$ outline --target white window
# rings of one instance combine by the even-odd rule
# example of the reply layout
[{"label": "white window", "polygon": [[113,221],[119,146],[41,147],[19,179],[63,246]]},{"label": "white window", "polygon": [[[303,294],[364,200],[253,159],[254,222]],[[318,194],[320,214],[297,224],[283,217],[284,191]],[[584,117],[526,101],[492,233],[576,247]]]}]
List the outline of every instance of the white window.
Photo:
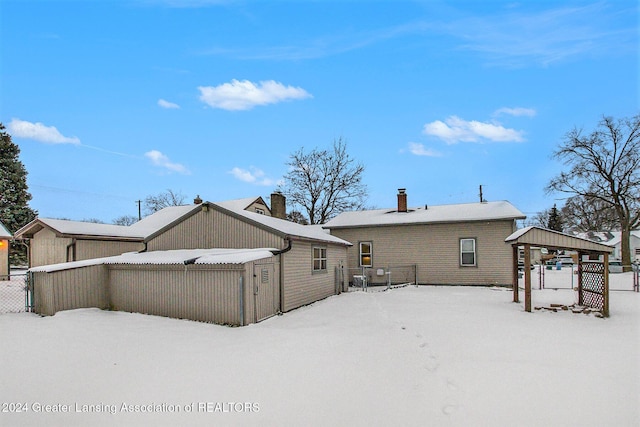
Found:
[{"label": "white window", "polygon": [[360,267],[372,267],[372,242],[360,242]]},{"label": "white window", "polygon": [[259,214],[265,215],[265,210],[260,208],[255,208],[255,212]]},{"label": "white window", "polygon": [[313,247],[313,271],[325,271],[327,268],[327,249],[323,247]]},{"label": "white window", "polygon": [[460,266],[476,266],[476,238],[464,238],[460,240]]}]

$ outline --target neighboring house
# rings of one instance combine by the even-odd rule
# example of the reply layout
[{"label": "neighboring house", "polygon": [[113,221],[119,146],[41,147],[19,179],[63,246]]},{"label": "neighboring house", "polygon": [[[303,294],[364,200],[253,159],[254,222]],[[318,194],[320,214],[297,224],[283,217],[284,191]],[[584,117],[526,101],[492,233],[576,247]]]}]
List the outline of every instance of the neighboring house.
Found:
[{"label": "neighboring house", "polygon": [[[621,231],[606,231],[604,232],[593,232],[579,233],[578,236],[584,238],[597,242],[606,244],[614,247],[613,259],[622,260],[621,251]],[[640,230],[632,230],[630,234],[630,242],[631,261],[640,261]]]},{"label": "neighboring house", "polygon": [[511,248],[504,244],[504,239],[516,230],[516,221],[526,216],[507,201],[407,208],[407,196],[404,189],[399,189],[397,208],[350,212],[342,213],[323,226],[334,235],[351,242],[353,246],[348,250],[349,275],[357,275],[359,270],[378,271],[392,266],[415,265],[417,270],[416,282],[420,284],[475,285],[510,285],[512,278],[510,262],[512,257]]},{"label": "neighboring house", "polygon": [[[32,268],[36,311],[50,315],[62,309],[98,306],[154,314],[241,325],[255,322],[279,312],[285,312],[341,292],[344,286],[341,279],[350,243],[327,233],[320,227],[302,225],[270,216],[270,210],[259,213],[254,210],[262,203],[260,197],[217,203],[204,203],[187,207],[181,216],[148,234],[141,241],[145,247],[142,253],[73,262]],[[252,256],[225,261],[209,255],[231,256],[235,250]],[[254,300],[266,292],[266,301],[275,301],[269,310]],[[245,306],[236,299],[242,294]],[[167,262],[166,252],[172,254]],[[193,294],[195,286],[200,294]]]},{"label": "neighboring house", "polygon": [[9,257],[10,245],[10,240],[12,239],[12,235],[0,221],[0,280],[8,280],[10,273]]}]

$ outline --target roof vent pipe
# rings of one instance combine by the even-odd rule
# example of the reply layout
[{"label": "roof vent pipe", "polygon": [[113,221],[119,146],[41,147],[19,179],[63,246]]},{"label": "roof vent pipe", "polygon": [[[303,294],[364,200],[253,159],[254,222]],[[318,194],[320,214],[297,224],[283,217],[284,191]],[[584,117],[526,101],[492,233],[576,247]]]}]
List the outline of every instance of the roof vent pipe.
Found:
[{"label": "roof vent pipe", "polygon": [[397,197],[398,205],[397,211],[400,212],[407,212],[407,200],[406,189],[404,188],[400,188],[399,190],[398,188],[398,193]]},{"label": "roof vent pipe", "polygon": [[203,202],[203,201],[200,197],[198,194],[194,200],[194,204],[202,204]]}]

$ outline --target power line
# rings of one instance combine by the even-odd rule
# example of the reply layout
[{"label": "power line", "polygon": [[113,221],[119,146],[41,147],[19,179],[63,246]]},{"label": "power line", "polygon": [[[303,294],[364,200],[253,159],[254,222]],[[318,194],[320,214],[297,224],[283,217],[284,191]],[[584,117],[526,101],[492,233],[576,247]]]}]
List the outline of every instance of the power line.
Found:
[{"label": "power line", "polygon": [[119,195],[115,195],[102,193],[98,193],[79,190],[68,189],[60,188],[56,187],[34,184],[29,186],[32,188],[37,188],[46,190],[51,191],[68,193],[73,194],[79,194],[83,195],[113,198],[123,200],[130,200],[130,198]]}]

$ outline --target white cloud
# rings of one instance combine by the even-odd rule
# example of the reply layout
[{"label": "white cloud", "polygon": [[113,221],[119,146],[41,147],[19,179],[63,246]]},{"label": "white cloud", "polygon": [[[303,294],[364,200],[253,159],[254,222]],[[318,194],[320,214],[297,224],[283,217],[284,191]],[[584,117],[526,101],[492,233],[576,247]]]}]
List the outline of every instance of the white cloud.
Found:
[{"label": "white cloud", "polygon": [[516,107],[514,108],[504,107],[497,110],[493,113],[494,116],[498,116],[503,114],[520,117],[518,116],[534,117],[537,113],[535,109]]},{"label": "white cloud", "polygon": [[180,107],[179,105],[165,100],[163,99],[159,99],[157,102],[158,105],[163,108],[168,109],[179,109]]},{"label": "white cloud", "polygon": [[498,124],[475,121],[467,121],[455,116],[451,116],[443,122],[438,120],[424,125],[423,133],[427,135],[434,136],[444,140],[448,144],[454,144],[458,142],[482,142],[482,140],[487,140],[495,142],[520,142],[524,141],[523,132],[514,129],[506,128]]},{"label": "white cloud", "polygon": [[14,118],[7,126],[9,132],[13,137],[29,139],[51,144],[69,144],[80,145],[80,139],[76,137],[67,137],[63,135],[53,126],[47,126],[39,122],[33,123]]},{"label": "white cloud", "polygon": [[309,98],[313,96],[303,89],[298,87],[286,86],[278,82],[272,80],[260,82],[256,84],[250,81],[246,80],[241,81],[233,79],[230,83],[225,83],[218,86],[202,86],[198,87],[201,94],[199,99],[212,107],[228,110],[249,110],[256,106],[273,104],[289,100]]},{"label": "white cloud", "polygon": [[271,186],[277,184],[275,180],[265,177],[265,173],[261,170],[251,166],[249,171],[238,167],[234,167],[229,173],[233,175],[237,179],[241,181],[258,185],[265,186]]},{"label": "white cloud", "polygon": [[171,162],[167,156],[161,152],[156,150],[152,150],[145,153],[144,156],[149,159],[154,165],[170,170],[168,171],[176,172],[187,175],[191,172],[183,165],[176,163]]},{"label": "white cloud", "polygon": [[418,156],[437,157],[441,157],[442,153],[434,150],[425,148],[423,144],[413,142],[409,142],[408,147],[409,145],[409,152],[413,154]]}]

